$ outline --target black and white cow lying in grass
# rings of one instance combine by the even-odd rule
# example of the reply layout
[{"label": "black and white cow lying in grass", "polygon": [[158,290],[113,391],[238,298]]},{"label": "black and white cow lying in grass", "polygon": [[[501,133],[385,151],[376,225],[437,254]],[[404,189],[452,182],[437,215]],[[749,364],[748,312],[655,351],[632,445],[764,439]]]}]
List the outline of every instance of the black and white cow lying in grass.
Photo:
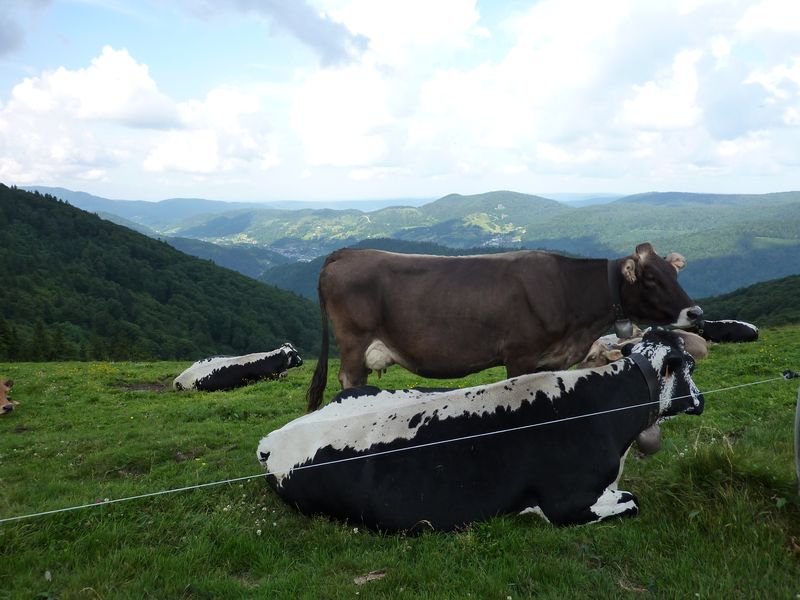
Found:
[{"label": "black and white cow lying in grass", "polygon": [[759,331],[755,325],[747,322],[735,320],[706,320],[698,322],[695,326],[687,328],[687,331],[695,332],[710,342],[725,343],[740,343],[753,342],[758,339]]},{"label": "black and white cow lying in grass", "polygon": [[176,390],[188,390],[213,391],[234,389],[263,379],[276,379],[286,374],[287,369],[303,365],[302,359],[292,344],[286,343],[278,349],[264,353],[256,353],[240,356],[222,356],[206,358],[196,362],[174,379],[173,386]]},{"label": "black and white cow lying in grass", "polygon": [[599,368],[525,375],[488,385],[442,392],[356,388],[340,393],[327,407],[294,420],[261,440],[256,455],[267,472],[267,481],[284,500],[306,514],[325,514],[385,531],[414,530],[423,527],[450,530],[500,514],[533,511],[555,524],[588,523],[639,511],[635,495],[617,489],[624,456],[637,435],[660,419],[683,413],[701,414],[704,400],[691,378],[694,362],[673,333],[650,332],[626,359]]}]

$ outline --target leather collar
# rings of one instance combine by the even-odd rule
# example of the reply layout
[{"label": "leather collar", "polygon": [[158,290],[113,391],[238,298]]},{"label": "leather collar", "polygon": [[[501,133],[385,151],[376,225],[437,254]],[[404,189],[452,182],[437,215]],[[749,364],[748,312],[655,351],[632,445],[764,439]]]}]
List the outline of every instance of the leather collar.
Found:
[{"label": "leather collar", "polygon": [[658,378],[655,370],[647,359],[641,354],[632,352],[629,356],[638,367],[648,386],[651,402],[655,403],[659,401],[659,387]]},{"label": "leather collar", "polygon": [[627,317],[623,308],[620,294],[621,278],[618,261],[614,260],[607,260],[607,277],[609,290],[611,301],[611,306],[614,319],[614,326],[617,337],[625,339],[632,337],[633,333],[633,327],[631,321]]}]

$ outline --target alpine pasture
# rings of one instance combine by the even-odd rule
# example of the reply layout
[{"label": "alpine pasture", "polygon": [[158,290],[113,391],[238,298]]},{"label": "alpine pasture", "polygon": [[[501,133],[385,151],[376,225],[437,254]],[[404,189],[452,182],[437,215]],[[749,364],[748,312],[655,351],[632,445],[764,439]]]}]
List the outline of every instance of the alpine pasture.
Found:
[{"label": "alpine pasture", "polygon": [[[694,378],[707,398],[702,417],[680,417],[663,424],[664,450],[648,459],[629,454],[621,485],[639,496],[641,511],[638,517],[579,527],[552,527],[532,515],[499,517],[454,533],[429,532],[416,536],[376,534],[357,524],[304,517],[282,502],[259,478],[112,504],[105,501],[262,473],[254,453],[261,436],[305,412],[305,391],[316,361],[308,360],[281,380],[260,383],[226,393],[174,392],[169,384],[190,362],[81,362],[0,364],[0,376],[15,380],[16,411],[0,418],[0,519],[86,504],[98,506],[0,523],[0,598],[460,598],[669,597],[794,598],[800,595],[800,502],[794,464],[793,429],[798,380],[782,380],[720,392],[712,390],[777,378],[784,369],[800,369],[800,325],[762,330],[758,343],[713,346],[708,359],[698,363]],[[474,385],[504,378],[503,369],[493,369],[459,381],[423,380],[395,366],[377,384],[383,387]],[[327,399],[338,389],[336,360],[331,363]]]}]

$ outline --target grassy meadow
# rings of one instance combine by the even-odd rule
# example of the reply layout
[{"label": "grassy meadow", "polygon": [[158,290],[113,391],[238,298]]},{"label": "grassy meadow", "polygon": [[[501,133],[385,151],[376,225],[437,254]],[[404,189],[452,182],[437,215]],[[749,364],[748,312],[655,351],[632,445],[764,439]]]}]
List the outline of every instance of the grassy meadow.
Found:
[{"label": "grassy meadow", "polygon": [[[793,428],[798,379],[706,395],[706,412],[700,417],[682,416],[663,425],[664,450],[646,459],[630,454],[620,487],[639,495],[640,516],[595,525],[555,528],[532,516],[509,515],[474,525],[459,533],[426,533],[417,537],[373,533],[356,524],[304,517],[282,503],[261,478],[0,524],[0,598],[490,598],[800,598],[800,503],[794,465]],[[189,362],[0,363],[0,377],[15,379],[16,412],[0,418],[0,519],[260,473],[254,452],[261,437],[304,412],[304,393],[316,362],[309,360],[282,380],[222,393],[172,392],[170,382]],[[800,326],[764,330],[756,344],[713,346],[709,359],[698,364],[694,379],[704,391],[772,378],[788,367],[800,371]],[[446,381],[425,381],[395,366],[379,383],[382,387],[453,384]],[[495,369],[454,383],[472,385],[503,378],[503,370]],[[332,360],[327,398],[338,389],[336,362]],[[359,585],[355,579],[379,569],[383,576]]]}]

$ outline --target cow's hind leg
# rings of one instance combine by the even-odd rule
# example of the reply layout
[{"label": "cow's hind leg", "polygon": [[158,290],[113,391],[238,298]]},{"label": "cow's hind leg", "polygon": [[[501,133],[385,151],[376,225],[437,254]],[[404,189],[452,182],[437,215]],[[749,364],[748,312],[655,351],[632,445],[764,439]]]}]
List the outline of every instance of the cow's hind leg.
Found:
[{"label": "cow's hind leg", "polygon": [[340,354],[340,368],[338,377],[343,390],[344,389],[366,385],[369,371],[366,365],[364,355],[366,346],[353,350],[349,350]]}]

